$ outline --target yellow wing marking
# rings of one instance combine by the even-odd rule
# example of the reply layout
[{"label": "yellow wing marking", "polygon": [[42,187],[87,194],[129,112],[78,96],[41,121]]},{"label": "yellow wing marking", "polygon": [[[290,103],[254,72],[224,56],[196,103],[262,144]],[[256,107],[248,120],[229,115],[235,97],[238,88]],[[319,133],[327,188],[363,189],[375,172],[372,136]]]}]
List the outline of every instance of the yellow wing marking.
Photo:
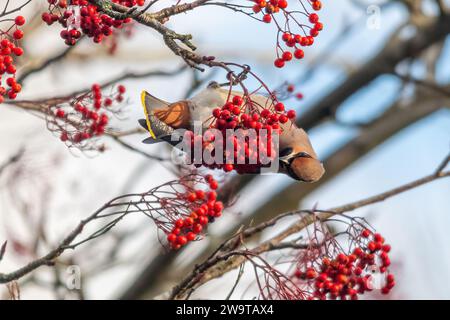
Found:
[{"label": "yellow wing marking", "polygon": [[142,91],[141,96],[141,101],[144,111],[146,121],[148,129],[149,132],[151,137],[154,139],[156,139],[156,137],[152,129],[148,110],[146,104],[146,91]]}]

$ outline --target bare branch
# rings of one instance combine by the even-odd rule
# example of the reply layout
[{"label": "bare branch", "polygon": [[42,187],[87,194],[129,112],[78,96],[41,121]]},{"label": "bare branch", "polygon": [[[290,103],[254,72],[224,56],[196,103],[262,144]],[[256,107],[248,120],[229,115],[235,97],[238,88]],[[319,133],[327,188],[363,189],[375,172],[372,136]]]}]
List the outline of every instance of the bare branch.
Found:
[{"label": "bare branch", "polygon": [[205,4],[206,3],[212,0],[196,0],[196,1],[189,3],[180,4],[171,6],[171,7],[163,9],[157,12],[152,14],[153,17],[158,20],[158,21],[163,22],[168,18],[174,15],[187,12]]},{"label": "bare branch", "polygon": [[48,59],[38,66],[37,67],[26,70],[19,76],[17,81],[22,84],[28,77],[45,69],[54,63],[58,62],[64,59],[76,46],[77,45],[73,46],[70,46],[66,47],[63,51],[52,57]]},{"label": "bare branch", "polygon": [[17,12],[21,10],[33,0],[28,0],[24,3],[15,8],[8,11],[7,12],[9,1],[10,0],[8,0],[5,6],[3,11],[0,14],[0,18],[4,16],[6,16],[12,13],[13,13]]},{"label": "bare branch", "polygon": [[[196,204],[188,201],[186,195],[196,191],[195,186],[207,184],[206,179],[199,175],[192,174],[183,177],[178,180],[168,182],[143,193],[132,193],[119,196],[109,201],[89,216],[81,221],[61,242],[58,246],[43,256],[14,271],[7,273],[0,273],[0,283],[7,283],[19,279],[41,267],[54,265],[56,259],[62,255],[66,250],[73,250],[85,243],[101,237],[113,228],[125,217],[131,214],[141,213],[152,220],[159,230],[166,232],[172,229],[178,219],[188,217]],[[86,226],[97,220],[106,220],[105,224],[81,240],[75,241],[82,233]]]}]

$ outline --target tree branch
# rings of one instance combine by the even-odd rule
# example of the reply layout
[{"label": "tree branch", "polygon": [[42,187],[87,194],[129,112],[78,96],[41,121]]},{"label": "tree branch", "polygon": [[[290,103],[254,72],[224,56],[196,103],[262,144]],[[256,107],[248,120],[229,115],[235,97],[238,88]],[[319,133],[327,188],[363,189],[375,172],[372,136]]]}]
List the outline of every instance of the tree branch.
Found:
[{"label": "tree branch", "polygon": [[[309,214],[303,217],[279,234],[250,250],[252,254],[257,255],[269,251],[283,243],[282,241],[294,234],[298,233],[318,219],[324,221],[336,215],[351,211],[380,202],[439,179],[450,177],[450,171],[444,172],[440,171],[380,194],[375,196],[348,204],[323,211],[310,210],[314,212],[319,212],[317,215],[313,214]],[[184,299],[188,291],[194,290],[203,284],[209,281],[219,277],[243,264],[247,260],[241,255],[237,255],[236,251],[226,252],[220,251],[209,259],[196,267],[194,271],[183,280],[180,284],[173,288],[171,295],[171,299]],[[304,210],[286,213],[290,215],[304,213]],[[239,234],[235,237],[241,241],[246,240]]]}]

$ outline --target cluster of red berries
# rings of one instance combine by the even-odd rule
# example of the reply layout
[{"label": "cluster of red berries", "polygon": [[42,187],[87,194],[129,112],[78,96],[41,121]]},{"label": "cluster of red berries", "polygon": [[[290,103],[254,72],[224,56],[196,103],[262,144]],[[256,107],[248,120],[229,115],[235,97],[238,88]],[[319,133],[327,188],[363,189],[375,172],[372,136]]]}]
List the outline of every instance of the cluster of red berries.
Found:
[{"label": "cluster of red berries", "polygon": [[[101,43],[105,37],[110,37],[115,29],[121,29],[123,26],[132,22],[132,18],[120,19],[115,19],[106,14],[101,12],[98,7],[90,3],[86,0],[71,0],[68,4],[68,0],[47,0],[49,4],[49,11],[42,14],[42,20],[49,25],[57,22],[65,29],[60,32],[61,37],[67,45],[74,45],[81,37],[84,34],[93,39],[94,43]],[[143,6],[146,0],[113,0],[113,2],[130,8],[134,6]]]},{"label": "cluster of red berries", "polygon": [[[314,38],[318,36],[323,29],[323,25],[319,20],[319,16],[315,13],[309,13],[302,1],[300,1],[302,6],[305,10],[304,12],[295,11],[291,12],[287,11],[288,3],[286,0],[254,0],[253,12],[256,14],[263,12],[262,21],[266,23],[270,23],[275,19],[275,15],[281,10],[286,21],[286,23],[276,23],[282,41],[287,49],[283,49],[280,43],[278,35],[277,47],[277,58],[274,62],[274,65],[279,68],[284,67],[286,62],[293,60],[293,58],[299,59],[303,59],[305,54],[303,48],[314,44]],[[322,9],[322,2],[318,0],[307,1],[315,12]],[[305,14],[308,18],[308,25],[300,23],[300,18],[294,16],[295,13]],[[294,28],[290,26],[291,21],[296,24],[298,28]],[[280,25],[289,25],[285,30],[281,29]],[[295,29],[303,33],[303,35],[292,31]],[[293,51],[288,51],[290,47]],[[278,52],[279,48],[282,52]],[[304,31],[309,29],[309,32]]]},{"label": "cluster of red berries", "polygon": [[385,283],[381,290],[382,294],[388,294],[395,285],[395,280],[393,275],[388,273],[388,269],[390,263],[389,253],[391,249],[390,245],[386,244],[383,237],[379,234],[365,229],[361,233],[364,245],[358,246],[349,254],[340,253],[333,259],[326,257],[319,262],[319,266],[312,266],[305,269],[296,271],[295,276],[297,278],[311,283],[314,289],[311,299],[358,299],[358,296],[374,289],[371,270],[385,276]]},{"label": "cluster of red berries", "polygon": [[51,117],[48,121],[52,131],[60,132],[60,140],[72,146],[82,147],[83,142],[91,138],[101,136],[105,131],[106,126],[109,122],[109,118],[108,113],[113,113],[114,104],[122,102],[124,99],[123,94],[127,91],[123,85],[117,86],[117,92],[107,96],[102,95],[101,85],[94,84],[90,92],[75,98],[67,105],[58,105],[50,108]]},{"label": "cluster of red berries", "polygon": [[215,218],[220,217],[224,208],[223,202],[217,201],[217,194],[215,190],[218,188],[218,182],[210,175],[205,176],[205,180],[209,187],[209,191],[205,191],[201,189],[194,190],[178,195],[178,198],[186,203],[186,208],[190,210],[190,214],[182,218],[172,221],[173,226],[167,233],[167,240],[172,248],[176,250],[187,244],[188,242],[196,240],[209,223],[213,222]]},{"label": "cluster of red berries", "polygon": [[[223,153],[223,163],[203,163],[202,165],[211,169],[221,169],[226,172],[236,171],[238,174],[255,173],[259,172],[262,166],[269,165],[271,160],[277,155],[275,143],[272,138],[274,134],[280,134],[283,130],[283,125],[296,118],[296,112],[292,110],[287,111],[282,102],[274,101],[270,107],[266,108],[260,107],[256,107],[256,102],[252,100],[250,96],[246,97],[234,96],[224,105],[220,108],[215,108],[212,112],[212,120],[209,128],[214,130],[208,130],[201,136],[196,136],[191,132],[191,145],[196,146],[196,139],[201,139],[202,149],[214,148],[218,143]],[[240,133],[244,136],[251,137],[251,135],[246,133],[250,130],[254,130],[255,135],[251,138],[245,139],[241,139],[238,134]],[[227,134],[230,130],[237,133],[232,135]],[[217,130],[220,134],[221,141],[218,141]]]},{"label": "cluster of red berries", "polygon": [[[23,38],[24,34],[18,27],[25,25],[25,18],[22,16],[17,16],[14,20],[14,25],[8,29],[10,31],[6,32],[0,29],[0,104],[3,102],[6,96],[10,99],[15,99],[22,88],[20,84],[16,82],[16,67],[14,63],[14,57],[23,55],[24,51],[19,45],[18,41]],[[2,82],[6,74],[6,82]],[[7,89],[5,83],[8,87]]]}]

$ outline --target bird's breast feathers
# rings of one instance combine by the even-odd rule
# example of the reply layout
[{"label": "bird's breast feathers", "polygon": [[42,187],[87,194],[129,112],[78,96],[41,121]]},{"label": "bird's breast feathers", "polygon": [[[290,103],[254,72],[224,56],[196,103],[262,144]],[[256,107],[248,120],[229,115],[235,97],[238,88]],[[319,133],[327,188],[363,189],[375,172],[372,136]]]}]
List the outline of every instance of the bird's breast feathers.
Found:
[{"label": "bird's breast feathers", "polygon": [[190,109],[191,123],[192,124],[197,121],[204,123],[206,121],[212,116],[212,111],[214,108],[221,107],[226,103],[226,96],[222,95],[220,90],[219,90],[209,88],[202,91],[191,99],[189,106]]}]

